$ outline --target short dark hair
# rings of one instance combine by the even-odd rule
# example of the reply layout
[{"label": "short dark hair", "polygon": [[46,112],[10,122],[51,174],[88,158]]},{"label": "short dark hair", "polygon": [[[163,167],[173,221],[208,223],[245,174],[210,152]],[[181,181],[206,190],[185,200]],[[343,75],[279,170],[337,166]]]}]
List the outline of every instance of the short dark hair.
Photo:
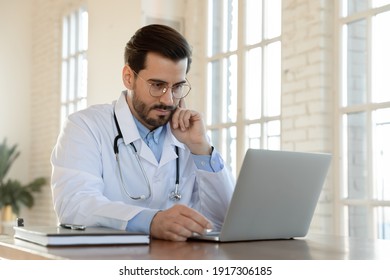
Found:
[{"label": "short dark hair", "polygon": [[142,27],[138,30],[126,44],[124,56],[125,62],[127,64],[137,73],[145,68],[146,55],[150,52],[154,52],[159,54],[174,61],[178,61],[187,58],[188,62],[186,72],[188,74],[192,60],[191,56],[192,54],[191,48],[184,36],[174,29],[168,26],[157,24],[153,24]]}]

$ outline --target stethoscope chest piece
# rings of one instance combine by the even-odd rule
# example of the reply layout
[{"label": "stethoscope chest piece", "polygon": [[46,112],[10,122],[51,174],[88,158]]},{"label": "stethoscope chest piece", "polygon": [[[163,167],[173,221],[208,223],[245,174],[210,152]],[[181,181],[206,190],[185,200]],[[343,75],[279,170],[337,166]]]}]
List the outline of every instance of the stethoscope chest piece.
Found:
[{"label": "stethoscope chest piece", "polygon": [[169,199],[173,201],[180,201],[181,199],[181,195],[178,190],[178,186],[180,185],[176,184],[175,185],[175,190],[170,193]]}]

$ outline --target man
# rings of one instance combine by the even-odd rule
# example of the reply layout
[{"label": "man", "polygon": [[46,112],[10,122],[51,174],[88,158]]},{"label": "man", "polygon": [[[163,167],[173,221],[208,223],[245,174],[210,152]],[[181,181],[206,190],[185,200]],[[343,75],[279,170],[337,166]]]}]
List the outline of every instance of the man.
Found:
[{"label": "man", "polygon": [[184,241],[193,234],[202,234],[210,228],[219,229],[222,223],[233,191],[234,185],[231,174],[224,165],[220,156],[209,143],[202,116],[197,112],[186,108],[184,98],[190,92],[190,85],[186,78],[191,62],[191,49],[185,38],[172,28],[161,25],[149,25],[138,30],[127,44],[125,51],[125,64],[122,71],[122,79],[126,89],[112,105],[95,105],[69,116],[60,135],[52,154],[52,190],[55,210],[61,223],[83,224],[89,226],[102,226],[148,233],[155,238],[178,241]]}]

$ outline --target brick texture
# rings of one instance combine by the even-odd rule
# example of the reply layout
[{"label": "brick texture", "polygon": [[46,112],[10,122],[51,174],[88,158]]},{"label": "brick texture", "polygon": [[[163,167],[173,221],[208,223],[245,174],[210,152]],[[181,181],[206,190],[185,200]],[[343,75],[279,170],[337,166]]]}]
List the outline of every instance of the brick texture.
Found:
[{"label": "brick texture", "polygon": [[[285,0],[283,4],[282,35],[282,110],[281,148],[287,150],[314,152],[333,152],[332,122],[333,114],[332,110],[334,90],[332,86],[332,70],[333,40],[332,36],[333,30],[333,1]],[[332,174],[331,169],[322,193],[312,224],[311,231],[325,233],[333,233],[334,229],[333,218],[333,193]]]}]

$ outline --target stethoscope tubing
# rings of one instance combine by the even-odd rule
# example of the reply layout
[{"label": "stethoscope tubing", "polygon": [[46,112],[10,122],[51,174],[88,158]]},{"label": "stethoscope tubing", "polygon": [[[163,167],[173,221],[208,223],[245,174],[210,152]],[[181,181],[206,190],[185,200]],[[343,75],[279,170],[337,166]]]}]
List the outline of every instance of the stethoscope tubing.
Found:
[{"label": "stethoscope tubing", "polygon": [[[142,164],[136,148],[133,142],[130,143],[133,149],[138,165],[139,165],[144,178],[147,184],[148,190],[148,195],[142,195],[138,197],[134,197],[129,193],[124,185],[123,177],[120,165],[119,154],[118,141],[123,137],[115,112],[114,113],[114,119],[118,134],[114,139],[113,148],[117,163],[121,182],[121,186],[124,191],[128,197],[134,200],[144,200],[150,198],[152,194],[151,185],[145,170]],[[176,171],[175,190],[170,193],[169,200],[177,201],[181,199],[181,195],[179,192],[179,179],[180,175],[179,154],[179,150],[177,146],[175,146],[175,150],[177,155],[176,164]]]}]

